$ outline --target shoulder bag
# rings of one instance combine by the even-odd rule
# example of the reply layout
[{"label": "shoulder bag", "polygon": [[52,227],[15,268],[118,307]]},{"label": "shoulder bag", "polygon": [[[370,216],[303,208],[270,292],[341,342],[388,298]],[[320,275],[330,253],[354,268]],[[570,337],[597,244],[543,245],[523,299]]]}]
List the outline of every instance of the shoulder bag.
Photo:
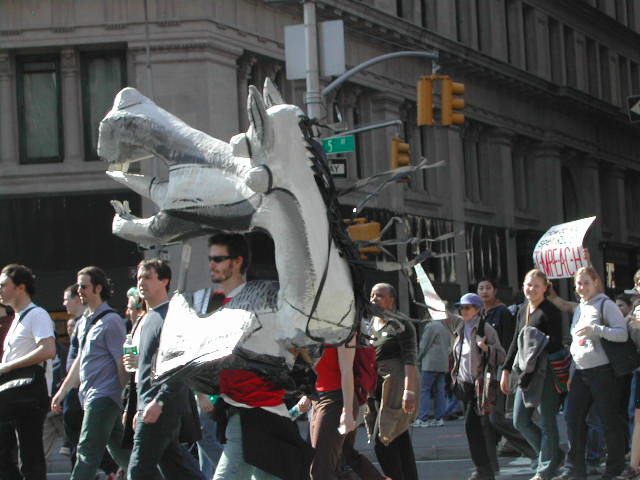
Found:
[{"label": "shoulder bag", "polygon": [[[46,409],[48,405],[48,394],[44,368],[40,365],[33,365],[25,367],[18,368],[4,374],[0,375],[0,421],[9,420],[15,417],[17,413],[33,411],[38,408],[42,408]],[[20,323],[34,307],[24,311],[17,322]]]},{"label": "shoulder bag", "polygon": [[[607,356],[616,376],[622,376],[630,374],[640,366],[640,354],[633,340],[629,337],[626,342],[614,342],[601,338],[600,342]],[[608,299],[604,299],[600,305],[600,316],[602,325],[608,327],[603,310],[604,304]]]}]

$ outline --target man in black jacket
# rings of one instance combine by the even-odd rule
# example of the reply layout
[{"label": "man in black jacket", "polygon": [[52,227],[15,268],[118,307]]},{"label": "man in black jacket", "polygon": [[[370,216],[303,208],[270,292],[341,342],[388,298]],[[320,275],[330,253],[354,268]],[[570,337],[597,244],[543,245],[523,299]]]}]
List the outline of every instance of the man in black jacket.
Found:
[{"label": "man in black jacket", "polygon": [[[158,259],[150,259],[139,262],[137,274],[137,281],[140,294],[147,304],[148,313],[143,320],[139,349],[137,387],[138,394],[137,413],[134,419],[134,443],[127,476],[130,480],[169,479],[190,479],[205,480],[195,460],[178,441],[183,417],[191,412],[189,391],[182,382],[175,381],[162,384],[152,383],[152,369],[159,345],[160,336],[169,304],[168,290],[171,279],[171,270],[165,261]],[[124,357],[125,365],[135,366],[135,361],[128,355]]]}]

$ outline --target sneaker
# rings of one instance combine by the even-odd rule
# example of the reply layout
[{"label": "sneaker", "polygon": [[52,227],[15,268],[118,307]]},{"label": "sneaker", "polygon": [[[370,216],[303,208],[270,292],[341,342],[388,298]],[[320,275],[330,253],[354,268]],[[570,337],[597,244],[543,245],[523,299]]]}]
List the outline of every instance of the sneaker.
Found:
[{"label": "sneaker", "polygon": [[429,420],[425,421],[418,419],[417,419],[413,422],[412,426],[415,427],[426,427],[430,426],[429,422],[430,422]]},{"label": "sneaker", "polygon": [[71,454],[71,450],[70,447],[64,445],[60,447],[59,452],[60,455],[69,456],[70,458]]},{"label": "sneaker", "polygon": [[431,425],[429,426],[434,427],[440,427],[444,425],[444,420],[442,419],[433,419]]}]

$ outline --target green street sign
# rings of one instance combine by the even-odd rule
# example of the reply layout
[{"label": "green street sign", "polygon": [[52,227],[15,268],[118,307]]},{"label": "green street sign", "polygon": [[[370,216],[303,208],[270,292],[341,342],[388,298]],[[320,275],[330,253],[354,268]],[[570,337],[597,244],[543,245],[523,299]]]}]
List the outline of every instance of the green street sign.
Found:
[{"label": "green street sign", "polygon": [[355,135],[348,135],[348,136],[328,138],[329,139],[323,139],[323,144],[326,154],[334,154],[347,152],[351,152],[355,151]]}]

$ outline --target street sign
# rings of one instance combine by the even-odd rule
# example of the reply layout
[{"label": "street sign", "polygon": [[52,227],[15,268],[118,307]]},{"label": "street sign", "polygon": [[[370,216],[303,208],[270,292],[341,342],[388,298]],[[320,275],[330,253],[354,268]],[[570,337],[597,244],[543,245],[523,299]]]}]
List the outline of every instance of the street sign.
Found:
[{"label": "street sign", "polygon": [[[337,76],[345,72],[345,53],[344,28],[342,19],[329,21],[318,22],[317,26],[318,38],[318,64],[320,76],[325,77]],[[306,51],[305,28],[304,24],[285,26],[284,30],[285,36],[285,47],[286,79],[291,80],[302,79],[306,78],[306,70],[307,62]]]},{"label": "street sign", "polygon": [[636,122],[640,122],[640,95],[634,95],[636,96],[631,96],[627,98],[628,111],[630,122],[634,123]]},{"label": "street sign", "polygon": [[329,168],[332,176],[338,178],[347,178],[347,168],[346,164],[347,160],[346,158],[330,158],[329,161]]},{"label": "street sign", "polygon": [[355,135],[347,135],[349,136],[326,138],[328,139],[323,139],[323,146],[327,154],[335,154],[340,153],[351,152],[355,151]]}]

